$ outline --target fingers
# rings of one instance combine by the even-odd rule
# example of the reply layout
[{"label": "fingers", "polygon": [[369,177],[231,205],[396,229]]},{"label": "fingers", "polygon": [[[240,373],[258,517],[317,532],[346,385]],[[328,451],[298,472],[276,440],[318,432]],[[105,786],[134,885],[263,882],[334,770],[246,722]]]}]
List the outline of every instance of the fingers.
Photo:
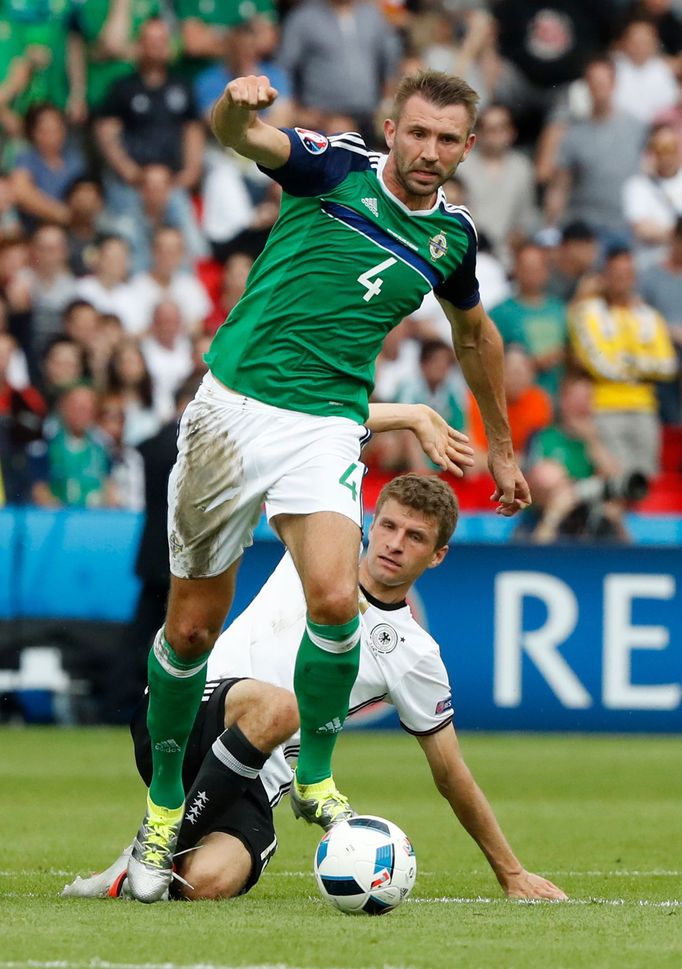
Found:
[{"label": "fingers", "polygon": [[278,96],[277,90],[271,86],[268,76],[262,75],[258,76],[251,75],[235,79],[228,84],[226,89],[232,102],[235,106],[253,110],[259,110],[271,105]]}]

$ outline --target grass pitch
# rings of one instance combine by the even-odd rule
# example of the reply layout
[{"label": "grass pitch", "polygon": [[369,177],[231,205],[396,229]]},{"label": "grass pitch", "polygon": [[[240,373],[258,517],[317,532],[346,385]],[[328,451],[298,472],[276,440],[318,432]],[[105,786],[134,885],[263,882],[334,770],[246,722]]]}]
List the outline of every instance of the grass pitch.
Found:
[{"label": "grass pitch", "polygon": [[420,748],[405,735],[349,733],[340,740],[335,763],[337,776],[358,810],[393,818],[414,841],[419,869],[415,892],[399,910],[383,918],[349,917],[336,912],[319,900],[311,871],[317,832],[294,820],[285,801],[276,814],[280,848],[257,888],[247,897],[229,902],[143,906],[133,902],[60,899],[57,892],[73,875],[106,867],[137,830],[145,795],[133,769],[127,732],[114,730],[0,729],[0,821],[3,833],[0,866],[0,969],[150,969],[250,967],[286,969],[437,969],[520,969],[537,965],[560,969],[682,967],[682,777],[679,738],[506,735],[467,735],[462,739],[465,755],[525,867],[545,874],[570,893],[570,903],[519,903],[505,900],[483,858],[434,789]]}]

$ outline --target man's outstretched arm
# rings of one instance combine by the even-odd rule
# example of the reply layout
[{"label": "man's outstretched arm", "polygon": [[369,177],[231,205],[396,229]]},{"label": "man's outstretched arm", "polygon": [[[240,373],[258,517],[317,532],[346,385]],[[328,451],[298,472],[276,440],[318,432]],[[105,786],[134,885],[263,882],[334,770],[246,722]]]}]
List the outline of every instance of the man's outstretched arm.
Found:
[{"label": "man's outstretched arm", "polygon": [[268,77],[251,75],[234,79],[227,86],[211,110],[211,127],[217,139],[223,146],[232,148],[240,154],[269,169],[276,169],[284,165],[290,156],[291,148],[289,139],[284,132],[266,123],[259,117],[258,112],[271,106],[278,96],[277,90],[271,85]]},{"label": "man's outstretched arm", "polygon": [[529,899],[565,900],[567,897],[563,891],[547,879],[526,871],[511,849],[485,796],[476,783],[462,757],[454,727],[450,725],[435,733],[418,739],[429,763],[437,788],[450,804],[459,821],[481,849],[492,868],[504,892],[509,898]]},{"label": "man's outstretched arm", "polygon": [[407,429],[413,432],[427,457],[443,470],[449,472],[458,477],[463,477],[464,469],[473,465],[473,450],[470,446],[467,435],[449,426],[445,420],[429,406],[424,404],[390,403],[370,403],[367,427],[374,433]]}]

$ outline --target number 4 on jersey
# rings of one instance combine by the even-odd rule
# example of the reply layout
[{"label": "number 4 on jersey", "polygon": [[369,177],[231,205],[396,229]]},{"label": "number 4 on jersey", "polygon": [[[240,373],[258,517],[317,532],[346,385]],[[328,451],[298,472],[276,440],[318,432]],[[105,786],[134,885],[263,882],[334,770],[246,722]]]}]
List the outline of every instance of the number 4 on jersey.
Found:
[{"label": "number 4 on jersey", "polygon": [[363,297],[363,301],[368,301],[380,293],[383,282],[383,279],[377,275],[382,271],[388,268],[397,262],[397,258],[391,257],[361,274],[357,278],[357,282],[361,283],[367,290]]}]

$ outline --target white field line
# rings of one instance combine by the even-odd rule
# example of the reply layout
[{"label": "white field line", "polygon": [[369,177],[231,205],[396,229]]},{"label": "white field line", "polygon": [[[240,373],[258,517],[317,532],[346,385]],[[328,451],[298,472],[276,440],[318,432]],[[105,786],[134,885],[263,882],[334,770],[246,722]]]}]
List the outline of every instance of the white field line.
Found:
[{"label": "white field line", "polygon": [[[654,901],[647,899],[625,899],[587,898],[585,899],[570,899],[561,901],[521,899],[512,901],[519,905],[527,905],[531,906],[540,905],[582,906],[599,905],[619,907],[626,906],[660,908],[675,908],[682,907],[682,899],[672,899],[660,901]],[[477,896],[479,897],[456,897],[422,898],[407,899],[405,904],[453,904],[457,905],[480,904],[494,904],[504,901],[511,901],[506,899]]]},{"label": "white field line", "polygon": [[[644,870],[619,869],[615,870],[547,870],[543,868],[542,874],[549,877],[620,877],[629,878],[652,877],[671,877],[682,878],[682,871],[662,869]],[[0,877],[8,879],[17,877],[46,876],[72,878],[79,873],[73,870],[65,870],[50,868],[45,870],[35,869],[22,869],[0,870]],[[274,877],[303,878],[313,878],[312,871],[271,871],[266,874],[268,880]],[[464,876],[491,874],[488,869],[467,869],[460,872],[450,872],[451,877],[459,875]],[[418,877],[444,877],[442,872],[418,871]]]},{"label": "white field line", "polygon": [[[137,963],[113,962],[97,959],[86,961],[69,961],[65,960],[45,961],[30,960],[18,961],[0,961],[0,969],[303,969],[285,963],[253,965],[251,966],[230,966],[207,963],[188,964],[174,963]],[[385,965],[381,967],[372,966],[372,969],[410,969],[409,966],[393,966]]]}]

